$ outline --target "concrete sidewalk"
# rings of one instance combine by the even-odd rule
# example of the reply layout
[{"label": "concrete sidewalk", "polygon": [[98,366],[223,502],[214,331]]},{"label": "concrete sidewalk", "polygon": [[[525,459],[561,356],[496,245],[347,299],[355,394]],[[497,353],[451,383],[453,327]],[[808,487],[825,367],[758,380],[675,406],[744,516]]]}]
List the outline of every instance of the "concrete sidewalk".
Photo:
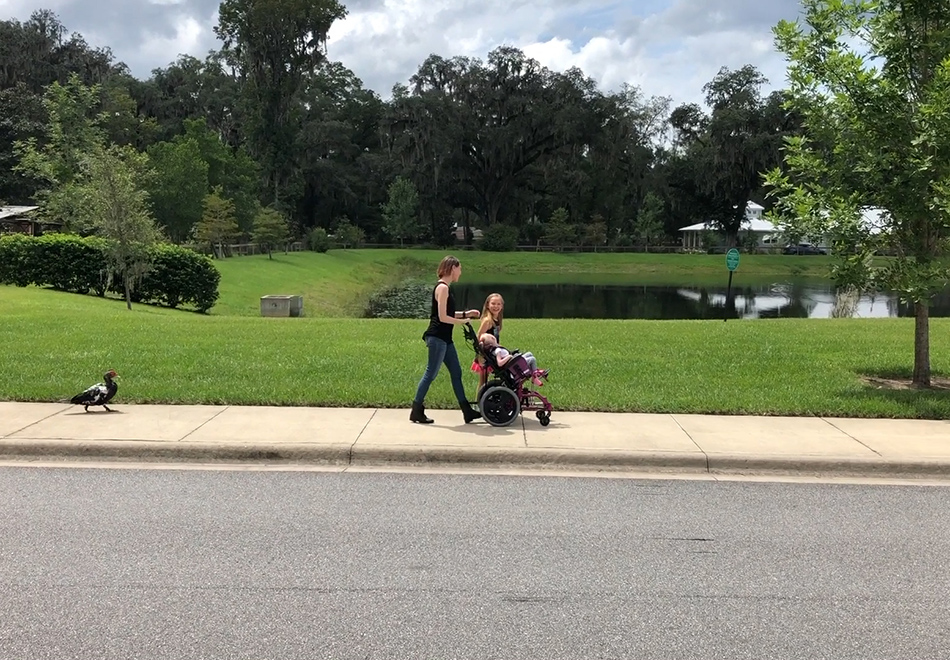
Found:
[{"label": "concrete sidewalk", "polygon": [[294,462],[333,465],[456,465],[749,474],[766,473],[892,477],[950,477],[950,421],[613,413],[554,412],[549,427],[542,427],[534,416],[523,416],[508,428],[495,428],[480,420],[466,426],[458,410],[428,410],[435,424],[419,425],[408,422],[409,409],[367,409],[228,406],[114,405],[114,412],[84,410],[67,404],[0,402],[0,457],[24,459],[73,459],[86,458],[140,460]]}]

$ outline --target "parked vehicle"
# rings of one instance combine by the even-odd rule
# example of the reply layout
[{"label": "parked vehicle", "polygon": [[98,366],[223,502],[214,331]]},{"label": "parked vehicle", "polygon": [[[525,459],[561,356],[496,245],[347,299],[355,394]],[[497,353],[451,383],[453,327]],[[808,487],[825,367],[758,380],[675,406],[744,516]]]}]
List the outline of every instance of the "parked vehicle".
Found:
[{"label": "parked vehicle", "polygon": [[799,255],[827,255],[827,250],[821,248],[809,243],[788,244],[783,250],[783,254],[790,255],[796,254]]}]

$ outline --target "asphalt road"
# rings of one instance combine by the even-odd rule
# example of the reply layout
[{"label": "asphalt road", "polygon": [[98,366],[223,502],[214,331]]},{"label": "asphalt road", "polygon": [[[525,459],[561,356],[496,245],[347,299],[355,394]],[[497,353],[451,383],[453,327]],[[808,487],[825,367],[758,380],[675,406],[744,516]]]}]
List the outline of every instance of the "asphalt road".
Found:
[{"label": "asphalt road", "polygon": [[0,659],[392,658],[554,659],[559,658],[950,658],[950,488],[585,479],[501,476],[149,470],[55,469],[0,467]]}]

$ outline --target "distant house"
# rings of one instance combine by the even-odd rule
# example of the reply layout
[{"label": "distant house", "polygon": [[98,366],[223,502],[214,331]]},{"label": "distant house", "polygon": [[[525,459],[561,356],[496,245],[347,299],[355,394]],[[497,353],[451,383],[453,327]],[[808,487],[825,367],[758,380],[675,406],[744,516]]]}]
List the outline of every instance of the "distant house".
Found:
[{"label": "distant house", "polygon": [[[463,242],[465,241],[465,227],[457,224],[453,224],[452,233],[456,240]],[[483,233],[481,229],[471,229],[473,240],[479,240],[483,237]]]},{"label": "distant house", "polygon": [[42,221],[34,217],[33,213],[39,206],[0,206],[0,232],[20,233],[32,236],[38,236],[48,230],[57,230],[62,227],[61,223]]},{"label": "distant house", "polygon": [[[747,203],[746,219],[741,226],[741,232],[751,232],[756,235],[756,246],[765,248],[785,246],[789,237],[785,237],[781,228],[773,223],[762,218],[763,207],[751,201]],[[703,249],[702,238],[703,233],[714,229],[713,225],[706,223],[699,223],[680,229],[684,249]],[[880,208],[872,207],[866,207],[861,210],[860,222],[870,234],[880,234],[886,226],[884,215],[886,211]],[[828,237],[823,236],[814,242],[816,246],[822,248],[829,248]]]},{"label": "distant house", "polygon": [[[740,227],[740,232],[749,232],[755,235],[757,247],[769,247],[780,244],[782,231],[778,226],[767,220],[763,219],[762,215],[764,207],[750,200],[746,206],[746,216]],[[707,221],[678,229],[682,236],[682,248],[689,250],[700,249],[704,248],[702,239],[704,232],[715,230],[715,226]]]}]

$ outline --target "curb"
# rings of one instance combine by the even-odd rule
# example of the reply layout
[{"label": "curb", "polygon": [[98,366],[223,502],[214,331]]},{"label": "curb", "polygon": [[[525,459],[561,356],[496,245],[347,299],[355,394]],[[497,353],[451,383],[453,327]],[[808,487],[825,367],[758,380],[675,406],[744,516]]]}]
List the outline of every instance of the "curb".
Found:
[{"label": "curb", "polygon": [[86,441],[37,439],[0,439],[0,458],[23,460],[54,459],[110,459],[124,461],[297,463],[333,466],[458,466],[511,467],[605,471],[636,471],[736,475],[771,474],[815,476],[950,478],[950,460],[900,460],[806,456],[763,456],[682,452],[638,452],[532,448],[499,448],[407,445],[403,446],[383,446],[319,445],[299,443],[204,443],[109,440]]},{"label": "curb", "polygon": [[708,454],[708,473],[713,474],[794,474],[802,476],[902,477],[907,478],[950,478],[950,461],[943,459],[921,459],[917,460],[874,458],[803,456],[763,456]]},{"label": "curb", "polygon": [[321,445],[284,443],[269,445],[243,443],[225,444],[115,440],[76,441],[60,440],[0,439],[0,457],[24,459],[84,459],[157,460],[186,462],[191,461],[293,461],[317,464],[344,465],[349,464],[349,445]]}]

